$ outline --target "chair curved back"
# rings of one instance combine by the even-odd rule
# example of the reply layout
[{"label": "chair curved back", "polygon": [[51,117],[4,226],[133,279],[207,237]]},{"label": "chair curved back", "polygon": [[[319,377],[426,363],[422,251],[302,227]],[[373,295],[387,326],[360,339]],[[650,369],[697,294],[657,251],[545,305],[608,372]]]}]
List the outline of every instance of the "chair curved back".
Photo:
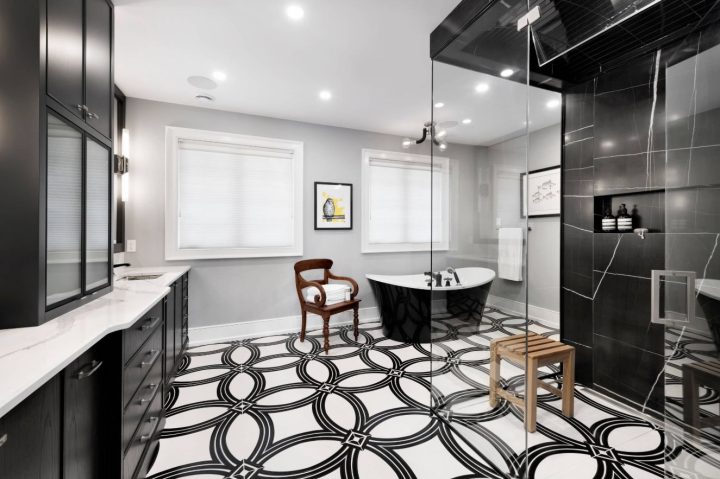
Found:
[{"label": "chair curved back", "polygon": [[333,260],[329,259],[309,259],[305,260],[302,260],[294,264],[294,269],[297,274],[308,270],[321,269],[328,270],[332,268]]}]

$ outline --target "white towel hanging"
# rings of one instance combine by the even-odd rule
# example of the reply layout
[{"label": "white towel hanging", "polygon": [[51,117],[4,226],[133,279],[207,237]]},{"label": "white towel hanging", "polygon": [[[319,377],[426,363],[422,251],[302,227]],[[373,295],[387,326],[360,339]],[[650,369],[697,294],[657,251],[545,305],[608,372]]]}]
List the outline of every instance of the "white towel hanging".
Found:
[{"label": "white towel hanging", "polygon": [[500,228],[498,236],[498,277],[504,279],[515,281],[523,281],[522,273],[523,259],[523,232],[522,228]]}]

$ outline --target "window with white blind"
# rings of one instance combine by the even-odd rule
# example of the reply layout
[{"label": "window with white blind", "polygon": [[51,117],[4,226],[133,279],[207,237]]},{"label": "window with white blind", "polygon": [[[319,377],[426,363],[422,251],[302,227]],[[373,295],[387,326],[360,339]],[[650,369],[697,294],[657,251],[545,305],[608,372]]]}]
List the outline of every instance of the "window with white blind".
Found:
[{"label": "window with white blind", "polygon": [[362,253],[440,250],[448,250],[449,241],[449,159],[427,156],[363,149],[362,154],[362,187],[363,195],[362,224]]},{"label": "window with white blind", "polygon": [[166,242],[165,255],[167,260],[293,256],[302,256],[302,176],[303,146],[301,142],[172,127],[166,127]]}]

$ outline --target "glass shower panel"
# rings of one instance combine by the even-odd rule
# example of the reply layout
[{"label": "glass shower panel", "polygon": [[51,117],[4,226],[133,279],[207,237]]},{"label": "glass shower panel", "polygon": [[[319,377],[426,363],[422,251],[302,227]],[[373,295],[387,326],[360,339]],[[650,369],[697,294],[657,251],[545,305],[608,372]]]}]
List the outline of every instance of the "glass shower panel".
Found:
[{"label": "glass shower panel", "polygon": [[[518,20],[528,13],[526,2],[497,2],[433,59],[432,132],[433,155],[432,226],[432,383],[436,416],[448,426],[449,439],[473,457],[476,469],[468,471],[468,477],[526,477],[524,461],[527,439],[523,409],[520,405],[501,399],[490,405],[491,371],[490,346],[492,340],[517,335],[523,348],[527,337],[527,218],[523,207],[527,197],[523,180],[528,171],[528,69],[529,33],[527,28],[518,29]],[[524,365],[502,361],[497,388],[507,390],[522,403],[525,393]]]},{"label": "glass shower panel", "polygon": [[665,168],[665,269],[653,271],[652,320],[664,326],[665,363],[662,378],[654,392],[656,396],[664,397],[666,437],[666,472],[674,477],[717,478],[720,453],[720,248],[720,164],[717,160],[720,150],[720,91],[717,87],[718,66],[720,62],[720,27],[716,24],[699,33],[693,34],[659,54],[661,73],[664,69],[665,86],[659,85],[659,92],[665,96],[665,121],[664,128],[666,149]]}]

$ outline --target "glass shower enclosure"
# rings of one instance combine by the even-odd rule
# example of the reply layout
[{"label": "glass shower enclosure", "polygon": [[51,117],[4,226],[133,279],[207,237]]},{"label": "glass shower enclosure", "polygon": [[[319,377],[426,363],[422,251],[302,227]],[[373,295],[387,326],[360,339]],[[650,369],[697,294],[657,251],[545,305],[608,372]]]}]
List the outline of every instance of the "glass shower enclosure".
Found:
[{"label": "glass shower enclosure", "polygon": [[[457,454],[447,465],[470,477],[677,477],[720,478],[720,161],[720,94],[716,84],[720,69],[720,4],[716,2],[665,0],[572,1],[568,0],[463,1],[431,35],[432,81],[430,136],[432,141],[430,306],[431,408]],[[537,390],[537,431],[527,432],[523,403],[490,402],[492,341],[517,335],[521,350],[527,352],[529,338],[539,334],[574,347],[575,417],[564,416],[559,400],[545,390]],[[527,402],[526,364],[501,363],[497,386]],[[536,373],[553,387],[561,390],[570,380],[557,364]]]}]

